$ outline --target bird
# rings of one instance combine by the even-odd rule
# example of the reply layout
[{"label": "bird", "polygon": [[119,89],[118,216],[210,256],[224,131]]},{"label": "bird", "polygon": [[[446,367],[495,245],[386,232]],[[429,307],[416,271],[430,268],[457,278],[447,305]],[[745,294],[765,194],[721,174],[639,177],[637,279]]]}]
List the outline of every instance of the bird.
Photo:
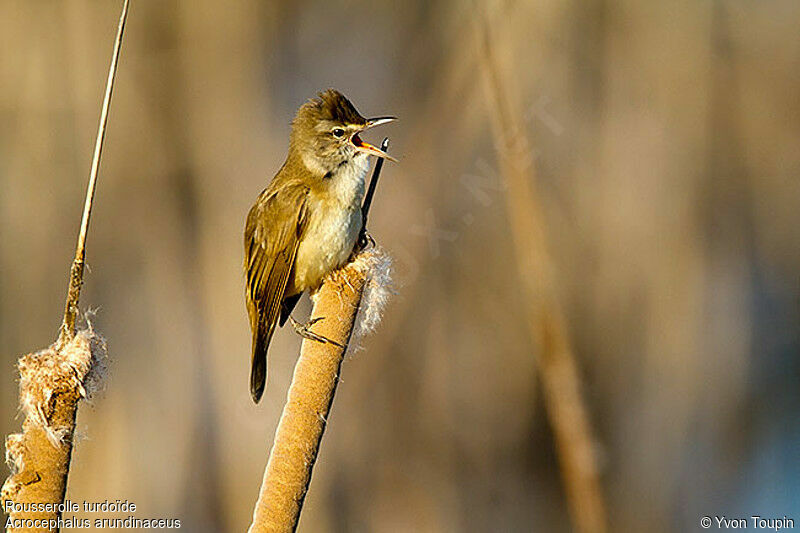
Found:
[{"label": "bird", "polygon": [[396,161],[381,149],[362,140],[361,135],[365,130],[393,121],[397,117],[385,116],[368,119],[363,117],[343,94],[334,88],[319,93],[300,106],[292,122],[287,156],[282,166],[248,211],[244,231],[244,268],[246,279],[246,301],[252,336],[250,391],[252,399],[257,405],[263,394],[267,379],[267,351],[277,323],[283,326],[288,318],[302,336],[323,342],[328,339],[313,334],[309,328],[316,320],[300,326],[290,315],[303,292],[316,290],[328,274],[345,264],[352,253],[363,228],[362,205],[370,156]]}]

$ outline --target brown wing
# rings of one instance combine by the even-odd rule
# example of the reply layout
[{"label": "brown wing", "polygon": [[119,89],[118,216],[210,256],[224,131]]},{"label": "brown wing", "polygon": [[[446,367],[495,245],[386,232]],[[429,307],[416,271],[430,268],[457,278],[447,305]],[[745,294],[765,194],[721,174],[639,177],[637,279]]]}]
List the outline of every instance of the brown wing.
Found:
[{"label": "brown wing", "polygon": [[253,337],[250,384],[251,394],[255,402],[259,400],[265,387],[267,374],[266,359],[267,349],[281,310],[287,283],[290,278],[301,236],[306,222],[306,203],[308,188],[301,185],[284,184],[284,186],[265,190],[248,214],[245,230],[245,268],[247,280],[246,291],[248,309]]}]

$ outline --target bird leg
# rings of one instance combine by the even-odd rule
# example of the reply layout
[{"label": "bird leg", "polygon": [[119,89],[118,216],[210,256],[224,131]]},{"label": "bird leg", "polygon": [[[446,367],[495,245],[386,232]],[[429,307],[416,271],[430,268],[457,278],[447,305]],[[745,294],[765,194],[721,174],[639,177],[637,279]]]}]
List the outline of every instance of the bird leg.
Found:
[{"label": "bird leg", "polygon": [[315,333],[310,330],[311,326],[325,318],[323,317],[317,317],[310,320],[305,325],[297,321],[290,315],[289,319],[296,333],[305,339],[311,340],[325,344],[332,344],[341,348],[345,346],[326,337]]}]

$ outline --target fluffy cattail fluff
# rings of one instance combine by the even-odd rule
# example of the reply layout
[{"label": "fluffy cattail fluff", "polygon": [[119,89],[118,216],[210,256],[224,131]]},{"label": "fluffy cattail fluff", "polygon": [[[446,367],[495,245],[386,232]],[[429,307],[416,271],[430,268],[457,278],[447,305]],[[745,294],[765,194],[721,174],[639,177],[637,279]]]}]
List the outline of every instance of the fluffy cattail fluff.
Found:
[{"label": "fluffy cattail fluff", "polygon": [[56,408],[51,399],[56,395],[77,393],[77,399],[86,399],[101,387],[107,372],[106,340],[94,332],[90,323],[88,328],[80,331],[60,352],[52,346],[38,352],[26,355],[20,358],[18,365],[20,376],[20,407],[24,415],[45,431],[52,444],[56,446],[62,443],[66,434],[71,432],[72,428],[58,425],[52,418],[52,410]]},{"label": "fluffy cattail fluff", "polygon": [[358,255],[355,262],[362,265],[358,268],[363,268],[367,275],[367,279],[357,317],[353,340],[357,343],[360,338],[375,331],[382,318],[384,310],[391,296],[395,294],[392,277],[392,257],[382,249],[377,247],[367,253]]},{"label": "fluffy cattail fluff", "polygon": [[[75,427],[75,420],[78,402],[89,397],[101,387],[106,374],[107,362],[105,341],[90,326],[82,330],[58,350],[55,344],[45,349],[21,357],[18,363],[20,375],[20,408],[25,416],[22,433],[9,435],[6,440],[6,461],[12,472],[3,485],[0,497],[1,501],[10,500],[16,503],[60,503],[64,496]],[[12,519],[57,519],[57,513],[37,512],[12,513]]]}]

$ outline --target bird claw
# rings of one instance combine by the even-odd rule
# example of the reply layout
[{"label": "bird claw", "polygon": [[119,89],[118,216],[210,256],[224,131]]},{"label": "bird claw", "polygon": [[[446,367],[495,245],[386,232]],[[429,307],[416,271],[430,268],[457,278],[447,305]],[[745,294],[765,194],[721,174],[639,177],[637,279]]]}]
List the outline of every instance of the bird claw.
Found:
[{"label": "bird claw", "polygon": [[314,333],[310,329],[314,324],[324,319],[324,317],[318,317],[310,319],[306,324],[300,323],[290,316],[289,319],[296,333],[305,339],[311,340],[325,344],[332,344],[343,349],[345,346],[324,336]]}]

